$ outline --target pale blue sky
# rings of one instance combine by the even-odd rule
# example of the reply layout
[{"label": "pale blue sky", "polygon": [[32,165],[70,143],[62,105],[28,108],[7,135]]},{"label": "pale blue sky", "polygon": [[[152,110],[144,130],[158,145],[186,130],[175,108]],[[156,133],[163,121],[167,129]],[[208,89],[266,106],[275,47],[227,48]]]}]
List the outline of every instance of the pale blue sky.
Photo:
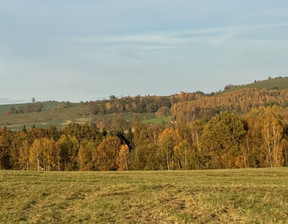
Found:
[{"label": "pale blue sky", "polygon": [[288,0],[282,0],[140,0],[0,0],[0,76],[1,80],[0,97],[0,104],[30,101],[33,96],[38,100],[68,100],[74,102],[106,98],[110,95],[122,96],[147,95],[168,95],[184,91],[193,92],[199,90],[206,92],[217,91],[229,83],[242,84],[280,75],[284,76],[288,75]]}]

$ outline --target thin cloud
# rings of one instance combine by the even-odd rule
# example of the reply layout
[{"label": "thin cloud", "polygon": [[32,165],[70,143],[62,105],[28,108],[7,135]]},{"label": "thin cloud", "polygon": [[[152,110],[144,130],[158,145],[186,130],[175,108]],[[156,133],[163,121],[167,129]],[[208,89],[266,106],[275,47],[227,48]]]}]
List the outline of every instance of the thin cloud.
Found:
[{"label": "thin cloud", "polygon": [[274,23],[272,24],[264,24],[245,26],[231,26],[227,27],[221,32],[217,35],[209,42],[211,45],[215,45],[226,44],[230,40],[242,34],[249,32],[256,32],[260,30],[272,28],[277,27],[283,27],[288,26],[288,23]]},{"label": "thin cloud", "polygon": [[74,42],[91,43],[120,44],[135,43],[133,44],[141,43],[145,44],[164,45],[184,45],[190,42],[210,39],[210,44],[214,44],[221,43],[238,35],[250,31],[256,31],[262,29],[267,29],[275,27],[283,27],[288,26],[288,23],[275,23],[271,24],[261,24],[257,25],[237,26],[229,26],[214,28],[176,31],[138,34],[125,35],[110,37],[112,36],[96,37],[84,37],[64,38]]}]

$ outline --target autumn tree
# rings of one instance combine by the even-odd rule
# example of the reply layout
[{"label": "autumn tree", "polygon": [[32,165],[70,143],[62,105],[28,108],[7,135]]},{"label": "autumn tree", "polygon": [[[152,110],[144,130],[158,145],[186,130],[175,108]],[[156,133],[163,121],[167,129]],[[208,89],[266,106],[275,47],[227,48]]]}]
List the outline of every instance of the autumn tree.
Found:
[{"label": "autumn tree", "polygon": [[118,166],[117,165],[117,158],[119,154],[121,143],[119,138],[114,136],[107,136],[98,147],[96,151],[93,156],[94,163],[97,170],[106,171],[113,170],[117,170]]},{"label": "autumn tree", "polygon": [[117,158],[117,162],[118,170],[129,170],[128,165],[128,157],[129,149],[128,145],[124,144],[126,145],[121,145],[121,147]]},{"label": "autumn tree", "polygon": [[276,166],[280,166],[283,164],[283,160],[282,147],[281,145],[283,136],[283,125],[282,125],[280,120],[273,114],[273,110],[276,110],[276,107],[267,107],[269,108],[265,108],[265,118],[263,121],[263,127],[262,132],[266,147],[267,160],[269,164],[270,167]]},{"label": "autumn tree", "polygon": [[180,170],[181,169],[187,169],[188,167],[188,158],[190,155],[191,148],[187,140],[184,140],[174,147],[174,160],[175,160],[177,164],[177,168]]},{"label": "autumn tree", "polygon": [[0,129],[0,169],[9,169],[11,168],[10,157],[11,156],[10,152],[11,144],[13,140],[14,135],[12,131],[6,128],[2,128],[4,129]]},{"label": "autumn tree", "polygon": [[156,113],[155,112],[156,117],[161,118],[168,117],[169,115],[169,108],[167,106],[163,106],[159,108]]},{"label": "autumn tree", "polygon": [[77,141],[80,142],[81,142],[82,139],[96,140],[99,134],[95,127],[89,124],[81,125],[76,123],[72,123],[68,125],[62,130],[62,134],[66,135],[67,136],[71,136],[76,137]]},{"label": "autumn tree", "polygon": [[18,159],[19,167],[20,169],[24,169],[29,170],[29,166],[30,162],[29,163],[30,151],[30,145],[28,141],[29,140],[24,140],[21,145],[19,149],[19,155]]},{"label": "autumn tree", "polygon": [[242,143],[240,147],[243,157],[242,163],[242,167],[252,167],[254,168],[259,167],[263,167],[267,166],[264,161],[266,160],[266,156],[264,152],[266,150],[262,150],[264,140],[262,135],[263,123],[264,107],[259,107],[261,108],[254,109],[242,116],[245,120],[247,124],[248,129],[243,139]]},{"label": "autumn tree", "polygon": [[76,137],[74,136],[68,135],[61,135],[61,136],[58,141],[58,145],[60,152],[59,151],[61,160],[60,163],[60,169],[63,170],[70,171],[75,170],[79,170],[78,157],[79,144]]},{"label": "autumn tree", "polygon": [[47,127],[46,130],[46,137],[47,137],[54,140],[54,141],[58,141],[61,135],[60,131],[59,131],[55,126],[51,125]]},{"label": "autumn tree", "polygon": [[60,171],[60,151],[58,146],[56,142],[52,139],[46,137],[41,139],[40,138],[42,149],[44,170],[53,171],[51,170],[56,170]]},{"label": "autumn tree", "polygon": [[110,129],[112,120],[110,119],[112,118],[105,116],[103,116],[99,118],[96,123],[97,127],[102,131],[105,130]]},{"label": "autumn tree", "polygon": [[122,115],[119,115],[113,119],[111,123],[111,130],[115,132],[122,132],[126,131],[129,127],[129,124],[128,123]]},{"label": "autumn tree", "polygon": [[[39,139],[35,139],[33,143],[30,148],[29,155],[29,160],[32,167],[33,168],[39,170],[51,171],[52,170],[60,170],[60,153],[55,141],[46,137]],[[22,156],[21,160],[24,162],[26,161],[27,151],[26,152],[27,143],[26,143],[22,146],[22,150],[21,152]]]},{"label": "autumn tree", "polygon": [[160,150],[159,146],[151,144],[147,144],[149,145],[137,146],[136,148],[132,149],[130,153],[128,155],[128,165],[130,170],[160,170],[167,169],[167,165],[166,160],[164,154],[162,150]]},{"label": "autumn tree", "polygon": [[78,158],[80,166],[80,169],[86,171],[93,170],[93,154],[96,152],[97,146],[95,142],[90,140],[91,141],[89,141],[85,139],[81,143],[78,154]]},{"label": "autumn tree", "polygon": [[30,148],[29,159],[30,162],[32,167],[33,168],[39,171],[42,170],[44,170],[43,162],[43,158],[42,143],[40,139],[35,139],[33,143]]},{"label": "autumn tree", "polygon": [[286,136],[283,123],[287,123],[287,115],[284,109],[277,106],[271,107],[261,107],[252,110],[248,113],[243,116],[247,121],[249,129],[245,138],[243,146],[244,151],[246,155],[245,164],[247,160],[247,162],[249,167],[253,167],[282,166],[285,162],[285,146]]},{"label": "autumn tree", "polygon": [[166,128],[159,136],[159,143],[161,148],[164,153],[166,160],[167,169],[169,170],[174,167],[176,165],[173,160],[174,154],[174,148],[180,143],[181,139],[179,132],[177,129],[175,130],[171,128]]},{"label": "autumn tree", "polygon": [[286,124],[285,126],[284,124],[283,131],[283,138],[282,142],[283,154],[283,166],[288,166],[288,124]]},{"label": "autumn tree", "polygon": [[8,150],[4,147],[3,141],[3,137],[1,135],[0,138],[0,169],[4,169],[8,167],[9,165],[9,154]]},{"label": "autumn tree", "polygon": [[206,166],[208,167],[212,166],[214,168],[235,168],[235,160],[240,153],[240,144],[243,137],[246,131],[245,131],[243,122],[238,115],[228,112],[223,112],[215,116],[205,125],[201,139],[201,147],[204,152],[206,160]]},{"label": "autumn tree", "polygon": [[33,127],[27,134],[27,137],[30,144],[32,144],[35,139],[39,139],[42,138],[47,137],[47,134],[46,129],[37,127]]},{"label": "autumn tree", "polygon": [[139,119],[135,118],[132,125],[133,133],[132,149],[128,156],[128,163],[130,168],[134,170],[150,170],[167,169],[165,159],[165,157],[162,152],[159,148],[159,135],[162,131],[162,127],[156,124],[143,124]]}]

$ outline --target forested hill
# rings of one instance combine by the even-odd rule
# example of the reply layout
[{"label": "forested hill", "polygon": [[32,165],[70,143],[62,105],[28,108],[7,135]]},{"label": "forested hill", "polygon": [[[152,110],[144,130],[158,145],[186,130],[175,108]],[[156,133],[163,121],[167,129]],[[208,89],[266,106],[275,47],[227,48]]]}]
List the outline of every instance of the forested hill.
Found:
[{"label": "forested hill", "polygon": [[[244,88],[208,94],[201,92],[190,93],[184,92],[170,96],[142,96],[118,98],[113,96],[106,100],[93,101],[76,104],[64,103],[50,104],[51,108],[48,111],[44,104],[34,103],[27,105],[16,106],[0,116],[0,169],[55,170],[144,170],[177,169],[230,168],[259,167],[288,166],[288,89],[278,87],[270,89]],[[281,80],[286,80],[286,78],[271,79],[274,82]],[[25,127],[28,123],[36,126]]]},{"label": "forested hill", "polygon": [[[182,100],[172,105],[170,111],[172,120],[178,123],[185,123],[199,119],[208,120],[216,114],[222,111],[227,111],[234,112],[239,114],[243,114],[248,112],[255,108],[262,106],[271,106],[276,105],[285,108],[288,106],[288,90],[271,90],[251,88],[247,88],[245,89],[241,89],[229,92],[224,92],[220,94],[210,95],[203,95],[198,98],[194,100]],[[182,95],[190,95],[187,93],[182,93]]]},{"label": "forested hill", "polygon": [[112,120],[120,114],[124,116],[127,121],[131,122],[136,115],[146,123],[176,122],[180,124],[194,121],[199,119],[207,121],[217,114],[222,111],[228,111],[242,114],[260,106],[270,106],[277,105],[283,108],[288,106],[288,77],[278,77],[239,86],[227,85],[222,92],[207,94],[199,91],[193,93],[183,92],[169,96],[144,96],[124,97],[118,98],[112,95],[109,99],[77,103],[49,101],[51,102],[40,102],[18,105],[6,105],[0,106],[0,126],[6,126],[13,129],[22,129],[24,125],[31,128],[34,124],[39,127],[46,127],[53,125],[59,128],[64,126],[72,122],[81,124],[89,122],[93,122],[102,128],[104,123],[109,128]]},{"label": "forested hill", "polygon": [[206,94],[197,94],[195,98],[191,93],[182,93],[177,95],[178,101],[171,106],[170,113],[172,121],[175,121],[179,123],[184,123],[199,119],[208,120],[216,114],[222,111],[229,111],[241,114],[247,113],[254,108],[277,105],[284,108],[288,107],[288,77],[276,77],[261,81],[256,81],[253,83],[245,85],[236,85],[230,84],[225,86],[224,90],[216,93]]}]

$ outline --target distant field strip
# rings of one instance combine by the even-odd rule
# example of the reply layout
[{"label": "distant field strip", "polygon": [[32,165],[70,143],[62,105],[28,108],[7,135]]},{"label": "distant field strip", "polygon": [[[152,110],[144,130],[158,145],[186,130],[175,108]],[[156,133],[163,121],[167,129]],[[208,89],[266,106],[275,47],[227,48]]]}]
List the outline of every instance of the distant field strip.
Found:
[{"label": "distant field strip", "polygon": [[0,171],[0,223],[287,223],[288,217],[288,168],[274,168],[270,169],[213,170],[194,171],[116,172],[36,172],[14,171]]}]

